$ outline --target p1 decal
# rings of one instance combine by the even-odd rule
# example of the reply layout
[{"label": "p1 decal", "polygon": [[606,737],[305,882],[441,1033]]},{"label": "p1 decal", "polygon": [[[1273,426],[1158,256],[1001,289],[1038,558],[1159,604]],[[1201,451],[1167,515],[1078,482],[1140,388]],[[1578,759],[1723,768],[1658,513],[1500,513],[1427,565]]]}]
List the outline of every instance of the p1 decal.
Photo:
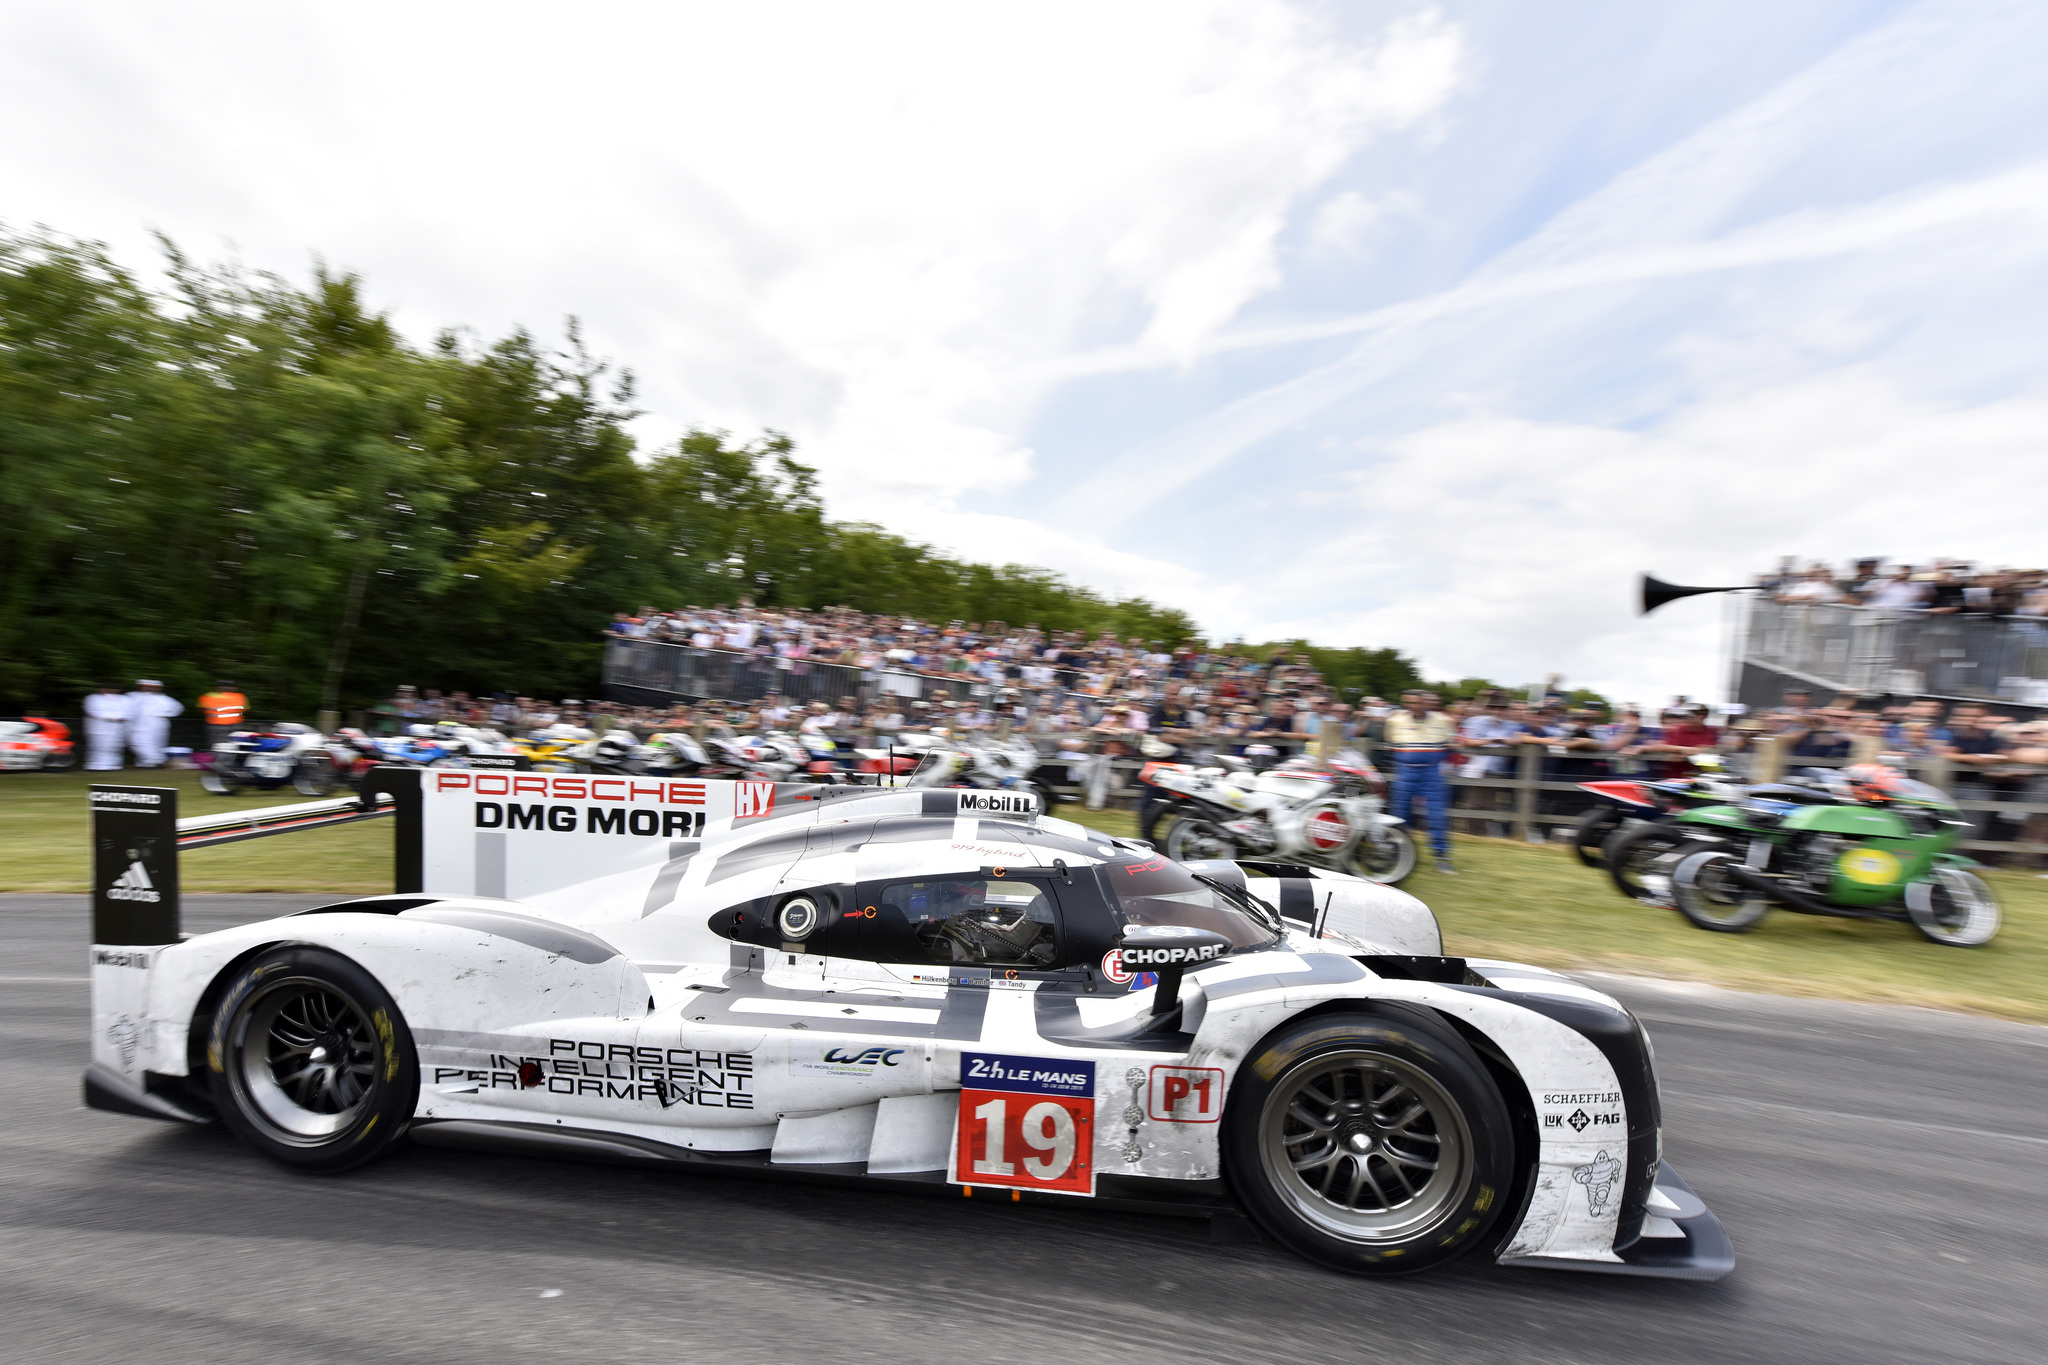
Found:
[{"label": "p1 decal", "polygon": [[1148,1114],[1154,1120],[1185,1123],[1213,1123],[1220,1120],[1224,1104],[1225,1074],[1222,1069],[1161,1066],[1150,1068],[1148,1094]]},{"label": "p1 decal", "polygon": [[735,784],[735,819],[765,817],[772,813],[774,801],[774,782],[744,781]]},{"label": "p1 decal", "polygon": [[1095,1066],[1093,1062],[964,1053],[961,1064],[962,1087],[954,1180],[967,1185],[1005,1186],[1092,1196],[1094,1189]]}]

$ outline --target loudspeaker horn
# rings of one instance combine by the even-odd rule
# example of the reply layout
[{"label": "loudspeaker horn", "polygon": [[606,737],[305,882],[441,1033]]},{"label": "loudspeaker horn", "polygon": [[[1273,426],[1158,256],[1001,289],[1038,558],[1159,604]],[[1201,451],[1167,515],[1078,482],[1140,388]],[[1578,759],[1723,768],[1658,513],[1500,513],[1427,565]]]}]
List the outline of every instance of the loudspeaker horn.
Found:
[{"label": "loudspeaker horn", "polygon": [[1664,582],[1645,572],[1642,576],[1640,614],[1647,614],[1670,601],[1696,595],[1749,590],[1754,585],[1741,585],[1721,587],[1700,587],[1676,585]]}]

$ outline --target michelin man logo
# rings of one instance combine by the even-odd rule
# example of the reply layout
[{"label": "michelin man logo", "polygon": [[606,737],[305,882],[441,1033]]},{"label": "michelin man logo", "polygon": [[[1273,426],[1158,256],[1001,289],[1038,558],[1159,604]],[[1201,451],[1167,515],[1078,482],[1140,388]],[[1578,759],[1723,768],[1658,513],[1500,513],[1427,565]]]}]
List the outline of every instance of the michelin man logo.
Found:
[{"label": "michelin man logo", "polygon": [[1597,1219],[1605,1214],[1616,1184],[1623,1170],[1623,1164],[1602,1149],[1594,1161],[1577,1169],[1573,1175],[1573,1180],[1586,1188],[1589,1211]]},{"label": "michelin man logo", "polygon": [[139,1025],[127,1015],[123,1015],[107,1029],[107,1040],[117,1051],[124,1074],[133,1073],[141,1032]]}]

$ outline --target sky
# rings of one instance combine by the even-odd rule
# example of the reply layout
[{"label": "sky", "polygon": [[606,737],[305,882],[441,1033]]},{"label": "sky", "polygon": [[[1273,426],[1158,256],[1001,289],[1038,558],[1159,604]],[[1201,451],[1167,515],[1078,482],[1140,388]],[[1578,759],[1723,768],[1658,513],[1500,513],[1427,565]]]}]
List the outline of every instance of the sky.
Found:
[{"label": "sky", "polygon": [[1705,597],[1635,616],[1636,573],[1699,584],[1740,584],[1784,555],[2048,562],[2048,5],[1987,0],[1369,3],[557,5],[6,4],[0,22],[0,222],[101,240],[142,268],[160,230],[193,254],[303,277],[316,261],[364,275],[371,298],[419,340],[447,326],[557,338],[574,314],[592,347],[636,371],[647,450],[693,427],[787,432],[820,472],[830,508],[978,560],[1046,565],[1092,587],[1184,608],[1212,635],[1401,648],[1431,675],[1529,682],[1553,673],[1621,699],[1723,695],[1724,604]]}]

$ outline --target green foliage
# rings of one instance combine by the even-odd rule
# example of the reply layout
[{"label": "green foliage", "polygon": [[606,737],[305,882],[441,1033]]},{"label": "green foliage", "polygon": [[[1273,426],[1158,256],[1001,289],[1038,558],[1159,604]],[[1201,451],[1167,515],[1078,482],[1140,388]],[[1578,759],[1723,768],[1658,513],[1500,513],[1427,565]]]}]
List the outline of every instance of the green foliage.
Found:
[{"label": "green foliage", "polygon": [[1108,600],[1039,567],[965,564],[870,525],[828,521],[813,473],[776,432],[747,445],[701,430],[643,461],[624,427],[635,413],[632,380],[586,352],[572,322],[560,353],[522,332],[479,346],[452,332],[416,349],[365,302],[359,280],[319,269],[304,288],[269,275],[197,267],[165,242],[172,290],[152,296],[94,244],[0,233],[0,647],[0,705],[72,710],[95,682],[152,674],[187,699],[227,675],[255,697],[260,714],[305,714],[322,704],[360,705],[402,683],[559,696],[596,688],[600,625],[617,609],[754,602],[1112,633],[1175,645],[1196,637],[1188,615],[1140,599]]}]

